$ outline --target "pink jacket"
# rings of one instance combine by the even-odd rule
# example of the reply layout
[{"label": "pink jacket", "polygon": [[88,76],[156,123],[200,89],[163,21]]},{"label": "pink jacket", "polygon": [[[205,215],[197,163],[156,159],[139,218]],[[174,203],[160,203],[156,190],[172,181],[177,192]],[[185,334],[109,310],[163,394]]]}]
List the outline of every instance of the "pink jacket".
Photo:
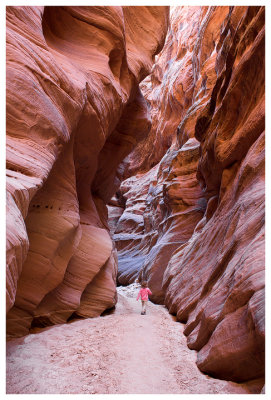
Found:
[{"label": "pink jacket", "polygon": [[138,294],[137,299],[137,301],[140,297],[141,295],[141,300],[143,301],[147,301],[148,299],[148,294],[150,294],[151,296],[152,293],[149,288],[141,288]]}]

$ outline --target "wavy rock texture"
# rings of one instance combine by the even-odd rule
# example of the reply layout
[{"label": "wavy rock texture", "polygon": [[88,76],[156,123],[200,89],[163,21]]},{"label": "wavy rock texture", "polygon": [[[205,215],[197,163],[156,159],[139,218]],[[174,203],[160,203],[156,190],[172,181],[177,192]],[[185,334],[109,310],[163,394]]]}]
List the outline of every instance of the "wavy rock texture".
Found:
[{"label": "wavy rock texture", "polygon": [[[175,7],[171,9],[170,27],[164,48],[157,58],[151,74],[141,85],[143,92],[151,107],[152,125],[150,134],[125,160],[127,180],[122,183],[119,193],[119,205],[126,206],[115,229],[116,244],[119,249],[119,262],[121,267],[118,278],[120,283],[129,283],[136,277],[148,279],[153,301],[165,303],[171,313],[176,314],[178,320],[185,323],[189,347],[198,351],[198,367],[204,372],[216,377],[241,382],[264,376],[264,147],[264,91],[265,87],[264,68],[264,7]],[[136,260],[135,253],[138,257],[135,266],[128,259]]]},{"label": "wavy rock texture", "polygon": [[138,275],[141,268],[143,268],[143,276],[147,277],[153,292],[152,300],[162,304],[164,300],[164,293],[162,287],[163,274],[173,252],[190,238],[196,225],[203,216],[205,209],[205,200],[202,195],[201,189],[196,179],[197,165],[199,157],[199,142],[192,138],[180,149],[171,151],[166,154],[158,165],[145,174],[132,177],[123,182],[120,189],[122,197],[127,198],[125,210],[119,220],[113,236],[119,253],[119,262],[118,281],[122,284],[126,284],[134,280]]},{"label": "wavy rock texture", "polygon": [[[119,192],[117,192],[119,204],[123,204],[124,208],[121,217],[116,221],[112,227],[112,231],[115,244],[118,251],[118,283],[125,285],[136,279],[149,251],[149,247],[153,232],[150,227],[148,232],[146,228],[145,216],[146,202],[149,190],[150,184],[156,184],[156,180],[157,168],[151,170],[147,173],[142,175],[139,174],[124,181],[121,185]],[[110,209],[109,211],[109,221],[114,215]]]},{"label": "wavy rock texture", "polygon": [[137,277],[148,280],[153,293],[152,300],[163,304],[184,323],[189,347],[198,352],[197,364],[202,371],[218,378],[240,382],[262,378],[264,374],[264,136],[265,123],[264,116],[264,7],[171,7],[169,30],[163,51],[157,56],[164,43],[168,20],[168,7],[7,7],[7,337],[26,335],[32,327],[64,322],[75,316],[94,317],[116,304],[117,248],[118,252],[118,281],[122,284],[133,282]]},{"label": "wavy rock texture", "polygon": [[74,313],[83,316],[96,316],[116,303],[115,281],[117,268],[116,255],[107,224],[107,211],[105,204],[117,190],[122,171],[117,168],[124,157],[149,133],[150,121],[147,107],[138,85],[141,80],[150,73],[154,55],[161,50],[166,35],[169,7],[94,7],[7,7],[7,243],[7,333],[10,338],[27,334],[31,326],[64,322]]}]

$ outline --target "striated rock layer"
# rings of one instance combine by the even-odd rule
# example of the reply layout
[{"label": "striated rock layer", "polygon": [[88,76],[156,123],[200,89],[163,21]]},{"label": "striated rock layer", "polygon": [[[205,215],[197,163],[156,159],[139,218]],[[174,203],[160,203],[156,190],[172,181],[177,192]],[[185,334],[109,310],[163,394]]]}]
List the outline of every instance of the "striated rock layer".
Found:
[{"label": "striated rock layer", "polygon": [[96,316],[116,303],[116,284],[117,262],[116,251],[109,233],[106,204],[118,188],[122,171],[118,169],[119,164],[148,133],[150,128],[150,118],[145,100],[139,88],[139,82],[150,73],[154,55],[161,50],[166,34],[168,18],[168,7],[7,7],[7,288],[7,337],[26,335],[32,326],[65,322],[74,313],[86,317]]},{"label": "striated rock layer", "polygon": [[122,211],[118,222],[114,221],[114,235],[119,254],[120,269],[118,279],[121,284],[128,284],[137,277],[147,279],[153,293],[152,300],[166,305],[171,313],[186,324],[185,332],[190,348],[198,351],[197,364],[202,371],[218,378],[241,382],[264,377],[264,340],[265,336],[264,315],[264,149],[265,111],[264,30],[265,22],[264,7],[172,7],[169,31],[163,51],[157,57],[151,75],[140,85],[150,106],[152,118],[151,132],[124,161],[126,179],[117,194]]}]

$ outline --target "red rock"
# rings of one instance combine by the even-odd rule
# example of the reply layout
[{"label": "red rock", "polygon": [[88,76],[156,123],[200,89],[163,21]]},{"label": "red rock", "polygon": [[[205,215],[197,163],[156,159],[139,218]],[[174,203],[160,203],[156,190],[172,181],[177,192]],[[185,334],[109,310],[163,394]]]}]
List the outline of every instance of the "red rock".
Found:
[{"label": "red rock", "polygon": [[72,315],[94,317],[116,304],[116,253],[110,235],[110,229],[118,251],[118,283],[132,283],[137,277],[148,280],[154,302],[162,303],[185,324],[188,346],[198,352],[197,366],[204,372],[218,378],[241,382],[263,378],[264,374],[264,134],[265,127],[264,7],[207,7],[172,7],[168,33],[162,53],[155,56],[163,47],[168,19],[168,7],[44,7],[11,7],[7,8],[7,105],[8,217],[7,274],[8,336],[27,334],[31,324],[48,324],[66,321]]},{"label": "red rock", "polygon": [[[171,313],[176,314],[178,320],[187,324],[185,330],[190,348],[198,351],[198,366],[204,372],[216,377],[240,382],[263,377],[264,371],[264,120],[264,7],[176,7],[171,12],[171,22],[164,49],[157,57],[151,74],[141,85],[143,92],[151,105],[152,125],[150,135],[127,157],[128,175],[134,175],[122,183],[122,189],[138,175],[143,182],[145,171],[151,168],[159,172],[148,186],[148,194],[142,205],[144,224],[140,223],[140,237],[136,240],[128,242],[121,249],[120,256],[128,266],[122,266],[118,279],[122,283],[130,282],[137,277],[130,273],[129,260],[146,245],[139,279],[147,279],[153,293],[152,300],[165,303]],[[136,208],[135,189],[130,185],[125,209],[119,221],[116,236],[123,235],[122,231],[137,232],[137,225],[129,223]],[[192,144],[198,150],[198,154],[184,150]]]},{"label": "red rock", "polygon": [[[146,103],[140,92],[138,84],[150,71],[154,56],[163,45],[167,27],[168,7],[7,7],[7,165],[8,183],[7,286],[8,336],[27,334],[32,322],[45,324],[65,321],[75,310],[80,310],[81,296],[84,301],[84,315],[101,313],[116,302],[114,284],[116,267],[112,254],[113,245],[108,232],[106,202],[118,187],[121,171],[116,171],[122,160],[149,131],[150,125]],[[97,287],[88,286],[97,275]]]},{"label": "red rock", "polygon": [[[166,296],[166,304],[172,312],[177,314],[177,318],[185,322],[189,348],[198,350],[198,365],[201,370],[216,377],[230,380],[243,381],[263,376],[264,370],[264,306],[264,299],[262,289],[264,285],[264,135],[264,102],[264,72],[259,64],[255,65],[255,57],[264,58],[264,50],[262,36],[263,8],[247,8],[244,13],[242,20],[235,35],[235,41],[229,46],[225,58],[227,65],[234,62],[234,67],[230,74],[225,67],[216,82],[212,94],[210,103],[202,112],[197,121],[195,135],[201,142],[201,156],[198,169],[198,176],[209,200],[206,215],[187,244],[181,248],[174,254],[164,275],[164,287],[167,291]],[[255,295],[258,300],[257,313],[251,318],[250,303]],[[217,103],[212,104],[218,91]],[[231,54],[238,54],[234,61]],[[237,12],[233,9],[232,16],[236,16]],[[254,33],[248,36],[249,31]]]},{"label": "red rock", "polygon": [[80,305],[77,309],[76,312],[77,315],[85,317],[95,317],[100,315],[104,310],[112,308],[117,302],[116,282],[117,268],[117,254],[116,250],[114,250],[104,266],[100,270],[95,276],[93,280],[89,283],[82,294]]}]

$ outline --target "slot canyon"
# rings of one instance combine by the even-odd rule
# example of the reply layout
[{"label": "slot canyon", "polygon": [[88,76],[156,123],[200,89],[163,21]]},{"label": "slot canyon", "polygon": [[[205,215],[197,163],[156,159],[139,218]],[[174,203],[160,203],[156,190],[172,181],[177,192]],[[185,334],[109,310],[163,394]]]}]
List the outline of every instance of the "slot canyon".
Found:
[{"label": "slot canyon", "polygon": [[[6,154],[7,168],[6,233],[7,393],[264,393],[265,358],[265,11],[263,6],[9,6],[6,10]],[[151,363],[145,375],[153,374],[152,389],[131,371],[122,388],[113,372],[115,362],[129,370],[127,359],[119,361],[117,351],[135,346],[134,354],[144,352],[144,342],[140,343],[139,329],[153,341],[153,352],[147,355]],[[83,357],[87,337],[91,338],[91,351],[88,355],[89,382],[77,371],[58,378],[68,369],[64,355],[73,360],[72,349]],[[147,281],[151,292],[147,315],[141,317],[136,298],[141,281]],[[194,383],[183,383],[184,365],[182,354],[193,355]],[[163,368],[161,359],[174,370],[174,387],[170,385],[168,375],[155,375],[153,362]],[[116,384],[106,387],[102,380],[92,383],[100,373],[91,358],[100,359],[107,378]],[[53,359],[65,336],[66,343],[57,356],[64,358],[53,371]],[[39,387],[36,381],[46,369],[55,372],[55,377],[43,377]],[[48,349],[48,360],[39,371],[38,361]],[[68,386],[72,380],[84,382],[84,388]],[[129,380],[135,379],[135,387],[126,386]],[[36,356],[31,365],[31,352]]]}]

